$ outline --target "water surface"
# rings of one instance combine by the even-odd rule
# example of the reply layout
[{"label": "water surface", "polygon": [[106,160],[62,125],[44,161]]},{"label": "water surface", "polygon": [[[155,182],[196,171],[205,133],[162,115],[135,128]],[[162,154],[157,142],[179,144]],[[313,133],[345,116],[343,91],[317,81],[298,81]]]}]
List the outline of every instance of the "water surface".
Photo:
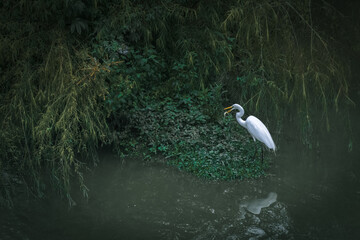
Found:
[{"label": "water surface", "polygon": [[197,178],[161,163],[145,163],[138,157],[120,159],[108,152],[100,153],[101,163],[87,178],[88,186],[91,190],[88,202],[81,200],[80,192],[74,190],[74,195],[77,205],[69,209],[65,203],[54,196],[41,202],[30,201],[11,211],[3,209],[1,215],[0,239],[360,239],[360,191],[358,151],[347,152],[346,138],[336,139],[337,133],[324,134],[320,147],[311,151],[305,149],[292,137],[286,137],[278,143],[279,148],[268,177],[252,181],[209,181]]}]

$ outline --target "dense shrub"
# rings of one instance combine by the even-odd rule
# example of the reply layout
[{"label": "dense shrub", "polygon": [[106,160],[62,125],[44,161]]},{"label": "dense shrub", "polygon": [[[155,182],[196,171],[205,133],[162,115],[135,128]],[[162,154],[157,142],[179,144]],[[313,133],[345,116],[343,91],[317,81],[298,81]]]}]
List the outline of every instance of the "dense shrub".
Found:
[{"label": "dense shrub", "polygon": [[[213,94],[221,88],[214,88],[207,92],[201,92],[195,91],[187,95],[178,95],[171,98],[166,98],[161,101],[155,101],[150,97],[145,97],[144,101],[145,105],[134,109],[129,112],[129,123],[127,127],[133,129],[125,132],[130,133],[136,130],[138,137],[132,140],[125,137],[124,141],[131,144],[125,145],[123,149],[128,152],[143,150],[145,159],[151,159],[154,154],[161,154],[165,157],[168,164],[176,166],[180,169],[194,173],[195,175],[211,179],[232,179],[255,178],[264,175],[265,170],[268,166],[268,160],[262,163],[260,154],[253,158],[255,149],[259,147],[250,139],[250,135],[241,127],[237,123],[233,117],[224,117],[221,110],[217,112],[215,119],[206,113],[210,103],[213,108],[218,109],[220,103],[215,101],[209,103],[205,101],[213,98]],[[134,137],[133,133],[127,137]]]}]

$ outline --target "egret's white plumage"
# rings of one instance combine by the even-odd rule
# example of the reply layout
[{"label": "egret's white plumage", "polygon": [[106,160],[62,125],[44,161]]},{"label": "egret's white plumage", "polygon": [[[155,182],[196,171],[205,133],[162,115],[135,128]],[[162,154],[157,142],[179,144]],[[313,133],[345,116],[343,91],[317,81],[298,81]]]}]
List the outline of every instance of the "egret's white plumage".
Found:
[{"label": "egret's white plumage", "polygon": [[268,130],[264,124],[257,118],[253,116],[249,116],[245,121],[241,118],[244,114],[244,109],[238,104],[233,104],[233,105],[229,107],[224,109],[224,110],[231,109],[224,113],[225,115],[235,109],[240,111],[236,113],[236,119],[241,126],[247,129],[251,136],[252,136],[255,142],[256,138],[259,141],[265,144],[269,149],[276,150],[276,147],[274,142]]}]

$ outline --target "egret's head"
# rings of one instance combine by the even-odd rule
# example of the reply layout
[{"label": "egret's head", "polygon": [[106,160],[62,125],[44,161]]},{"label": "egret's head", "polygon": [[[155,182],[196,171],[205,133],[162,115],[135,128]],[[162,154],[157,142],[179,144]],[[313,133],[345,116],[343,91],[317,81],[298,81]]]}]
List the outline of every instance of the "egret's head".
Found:
[{"label": "egret's head", "polygon": [[224,108],[225,112],[224,111],[224,116],[229,113],[236,108],[234,108],[234,105],[237,105],[235,104],[233,105],[228,107]]},{"label": "egret's head", "polygon": [[239,104],[233,104],[233,105],[223,109],[225,110],[224,115],[224,116],[232,111],[236,109],[240,111],[242,108]]}]

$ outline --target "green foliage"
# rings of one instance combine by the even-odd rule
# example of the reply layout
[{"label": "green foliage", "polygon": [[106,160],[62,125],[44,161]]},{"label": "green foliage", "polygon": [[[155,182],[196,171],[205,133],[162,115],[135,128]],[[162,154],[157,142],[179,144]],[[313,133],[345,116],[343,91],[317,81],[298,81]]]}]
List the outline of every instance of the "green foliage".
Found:
[{"label": "green foliage", "polygon": [[[123,45],[121,47],[117,41],[112,41],[111,43],[105,42],[99,47],[97,52],[102,52],[102,55],[98,54],[100,59],[107,61],[117,61],[118,63],[111,66],[110,68],[110,72],[106,77],[110,87],[106,102],[110,105],[111,109],[115,112],[121,109],[124,110],[136,102],[137,94],[144,89],[151,89],[154,83],[162,80],[165,69],[165,65],[164,61],[153,48],[137,50],[133,48],[128,48]],[[126,53],[121,53],[123,51]]]},{"label": "green foliage", "polygon": [[[43,196],[43,178],[50,178],[61,193],[69,193],[71,186],[70,182],[73,175],[79,180],[81,190],[87,196],[87,189],[84,183],[83,174],[89,162],[96,163],[96,150],[100,142],[105,142],[108,136],[106,119],[107,112],[102,103],[107,91],[105,83],[96,77],[103,71],[101,66],[88,57],[86,50],[81,50],[72,52],[64,40],[64,36],[60,33],[56,33],[47,50],[41,55],[34,49],[14,57],[15,64],[5,71],[1,79],[1,83],[6,86],[1,93],[4,103],[1,107],[1,121],[3,128],[0,135],[2,144],[2,164],[6,170],[10,170],[16,173],[20,172],[21,176],[29,182],[31,187],[35,191],[37,196]],[[5,41],[10,49],[16,44],[27,44],[26,40],[14,43]],[[42,175],[42,169],[48,169],[48,174]],[[42,61],[30,61],[35,57],[39,57]],[[80,156],[86,157],[87,162],[80,160]],[[5,84],[11,78],[11,84]]]},{"label": "green foliage", "polygon": [[23,1],[16,0],[14,1],[4,1],[0,5],[4,22],[8,22],[9,17],[16,21],[11,23],[14,24],[22,22],[33,28],[51,28],[64,31],[65,30],[78,35],[89,32],[90,28],[89,23],[96,17],[98,12],[97,5],[97,0],[45,0],[31,1],[27,0]]},{"label": "green foliage", "polygon": [[[151,159],[154,154],[162,154],[167,159],[167,163],[204,178],[229,180],[230,179],[256,178],[264,175],[268,164],[267,160],[262,164],[260,158],[252,159],[254,154],[255,144],[249,141],[250,137],[237,123],[233,118],[223,118],[223,116],[217,95],[221,87],[217,87],[206,91],[194,91],[189,94],[185,95],[178,94],[172,98],[168,97],[160,101],[149,96],[145,97],[144,102],[146,106],[135,108],[130,111],[130,116],[128,128],[137,130],[138,136],[134,142],[132,139],[133,148],[126,147],[127,151],[136,151],[130,149],[140,149],[145,147],[147,153],[144,155],[146,159]],[[209,115],[211,107],[216,109],[216,118],[213,118]],[[130,138],[135,135],[129,135],[129,142],[131,142]]]},{"label": "green foliage", "polygon": [[[334,19],[334,12],[327,3],[316,3],[307,0],[295,2],[287,1],[262,0],[260,1],[232,1],[228,2],[208,1],[166,1],[159,5],[156,1],[151,4],[132,3],[124,1],[122,7],[130,14],[115,18],[124,25],[150,18],[156,13],[159,17],[136,28],[137,24],[131,25],[132,31],[136,31],[138,36],[136,43],[148,45],[153,44],[158,49],[170,54],[176,58],[171,60],[177,70],[183,70],[176,75],[170,74],[170,81],[176,86],[190,82],[203,89],[217,81],[221,81],[228,93],[227,97],[233,102],[239,102],[252,112],[262,112],[274,122],[280,122],[287,112],[295,110],[305,116],[297,122],[300,131],[304,132],[302,139],[308,138],[311,126],[315,124],[313,109],[321,109],[324,119],[322,126],[329,130],[331,119],[328,114],[331,108],[339,109],[339,106],[346,109],[353,103],[349,98],[349,64],[341,56],[340,48],[332,48],[336,43],[312,22],[322,23],[326,19]],[[327,9],[319,19],[311,13],[320,10]],[[139,11],[145,6],[149,11]],[[338,20],[341,16],[335,16]]]}]

